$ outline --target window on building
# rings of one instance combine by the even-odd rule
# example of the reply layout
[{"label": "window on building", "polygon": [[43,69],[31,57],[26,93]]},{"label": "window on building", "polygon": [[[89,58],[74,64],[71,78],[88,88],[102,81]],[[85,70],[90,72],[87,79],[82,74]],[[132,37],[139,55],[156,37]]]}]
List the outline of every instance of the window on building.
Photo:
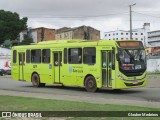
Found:
[{"label": "window on building", "polygon": [[87,47],[83,49],[83,63],[86,64],[95,64],[96,62],[96,48],[94,47]]},{"label": "window on building", "polygon": [[115,39],[118,40],[118,38]]},{"label": "window on building", "polygon": [[138,40],[138,38],[135,38],[135,40]]},{"label": "window on building", "polygon": [[115,40],[115,38],[112,39]]},{"label": "window on building", "polygon": [[123,38],[120,39],[123,40]]},{"label": "window on building", "polygon": [[128,40],[128,38],[125,39]]},{"label": "window on building", "polygon": [[115,34],[118,35],[118,33]]},{"label": "window on building", "polygon": [[82,48],[71,48],[69,49],[68,50],[68,62],[71,64],[77,64],[82,63]]},{"label": "window on building", "polygon": [[116,33],[113,33],[113,37],[115,34]]},{"label": "window on building", "polygon": [[128,35],[128,33],[125,34]]},{"label": "window on building", "polygon": [[123,33],[120,34],[123,35]]},{"label": "window on building", "polygon": [[17,51],[15,50],[13,50],[13,63],[16,63],[17,61]]},{"label": "window on building", "polygon": [[138,33],[135,33],[135,35],[138,35]]},{"label": "window on building", "polygon": [[35,50],[31,50],[31,62],[34,63],[41,63],[41,50],[39,49]]},{"label": "window on building", "polygon": [[26,63],[30,63],[30,50],[26,50]]},{"label": "window on building", "polygon": [[143,35],[143,33],[140,34]]},{"label": "window on building", "polygon": [[42,62],[45,63],[50,63],[50,49],[43,49],[42,52]]},{"label": "window on building", "polygon": [[143,38],[140,39],[143,40]]},{"label": "window on building", "polygon": [[108,34],[109,36],[111,35],[109,34]]}]

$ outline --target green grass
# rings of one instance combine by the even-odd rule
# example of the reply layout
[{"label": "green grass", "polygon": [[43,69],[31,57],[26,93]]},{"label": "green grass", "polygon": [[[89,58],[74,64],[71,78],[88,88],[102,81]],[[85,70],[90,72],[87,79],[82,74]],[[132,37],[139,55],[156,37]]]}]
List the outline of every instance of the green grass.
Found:
[{"label": "green grass", "polygon": [[[80,102],[74,102],[62,100],[58,100],[42,99],[26,97],[5,96],[3,96],[1,95],[0,98],[0,111],[160,111],[160,108],[153,108],[139,107],[120,105],[115,105],[103,104],[99,104]],[[141,118],[137,117],[131,118],[126,117],[122,118],[114,117],[95,117],[97,118],[89,117],[67,117],[64,119],[71,120],[86,120],[90,119],[99,120],[113,120],[111,119],[118,120],[153,120],[153,118]],[[43,120],[47,119],[46,120],[49,118],[42,118]],[[160,120],[160,118],[156,118],[156,120]],[[95,98],[96,100],[96,97]]]},{"label": "green grass", "polygon": [[[5,111],[9,110],[13,110],[13,111],[17,110],[24,111],[69,111],[82,111],[86,110],[86,111],[90,110],[94,111],[98,110],[99,111],[155,111],[159,110],[160,112],[160,108],[151,108],[139,107],[120,105],[99,104],[80,102],[75,102],[59,100],[41,99],[36,98],[24,97],[6,96],[0,96],[0,111],[5,110]],[[95,98],[96,100],[96,97]]]}]

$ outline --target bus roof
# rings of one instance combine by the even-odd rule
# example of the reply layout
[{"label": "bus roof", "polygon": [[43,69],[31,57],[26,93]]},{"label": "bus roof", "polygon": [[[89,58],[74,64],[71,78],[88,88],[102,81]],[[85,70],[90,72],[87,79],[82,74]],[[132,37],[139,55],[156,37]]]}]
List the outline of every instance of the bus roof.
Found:
[{"label": "bus roof", "polygon": [[[101,46],[105,45],[110,46],[119,46],[117,43],[117,41],[120,41],[118,42],[123,41],[127,42],[131,41],[135,41],[136,40],[101,40],[97,41],[91,40],[79,40],[75,39],[77,40],[56,40],[44,41],[37,43],[33,43],[30,45],[17,46],[11,47],[14,49],[15,47],[18,48],[25,48],[23,49],[28,48],[35,48],[35,46],[39,47],[41,46],[45,47],[47,44],[47,46],[51,46],[50,45],[54,47],[67,46],[98,46],[96,45]],[[43,46],[44,44],[45,46]]]}]

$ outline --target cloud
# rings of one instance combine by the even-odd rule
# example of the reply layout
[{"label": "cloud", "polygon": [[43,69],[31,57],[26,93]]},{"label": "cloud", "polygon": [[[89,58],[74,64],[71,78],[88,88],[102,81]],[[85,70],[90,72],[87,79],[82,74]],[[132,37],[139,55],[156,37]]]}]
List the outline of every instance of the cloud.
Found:
[{"label": "cloud", "polygon": [[[14,0],[14,2],[10,0],[0,0],[0,8],[5,10],[8,11],[17,12],[22,17],[28,17],[28,26],[31,27],[41,27],[58,28],[66,26],[69,27],[74,27],[82,25],[86,25],[94,27],[99,30],[103,32],[119,29],[129,30],[129,5],[135,3],[136,3],[132,10],[136,12],[139,12],[133,14],[133,28],[138,27],[142,27],[143,23],[146,22],[150,22],[151,24],[151,28],[154,29],[158,29],[157,25],[158,26],[160,26],[159,18],[152,17],[148,15],[152,15],[159,16],[160,12],[160,6],[159,8],[160,3],[159,0],[104,0]],[[144,14],[138,14],[138,13],[142,13]],[[147,15],[143,15],[145,14],[149,14]]]}]

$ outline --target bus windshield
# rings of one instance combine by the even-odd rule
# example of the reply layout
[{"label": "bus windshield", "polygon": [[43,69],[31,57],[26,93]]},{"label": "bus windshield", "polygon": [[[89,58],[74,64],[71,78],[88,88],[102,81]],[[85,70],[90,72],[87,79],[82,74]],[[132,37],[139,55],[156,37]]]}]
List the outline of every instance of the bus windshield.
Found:
[{"label": "bus windshield", "polygon": [[[136,73],[136,71],[139,75],[141,71],[143,75],[143,73],[146,69],[146,59],[145,50],[143,49],[120,49],[118,54],[119,56],[119,61],[120,71],[124,73]],[[136,75],[138,74],[134,74]]]}]

